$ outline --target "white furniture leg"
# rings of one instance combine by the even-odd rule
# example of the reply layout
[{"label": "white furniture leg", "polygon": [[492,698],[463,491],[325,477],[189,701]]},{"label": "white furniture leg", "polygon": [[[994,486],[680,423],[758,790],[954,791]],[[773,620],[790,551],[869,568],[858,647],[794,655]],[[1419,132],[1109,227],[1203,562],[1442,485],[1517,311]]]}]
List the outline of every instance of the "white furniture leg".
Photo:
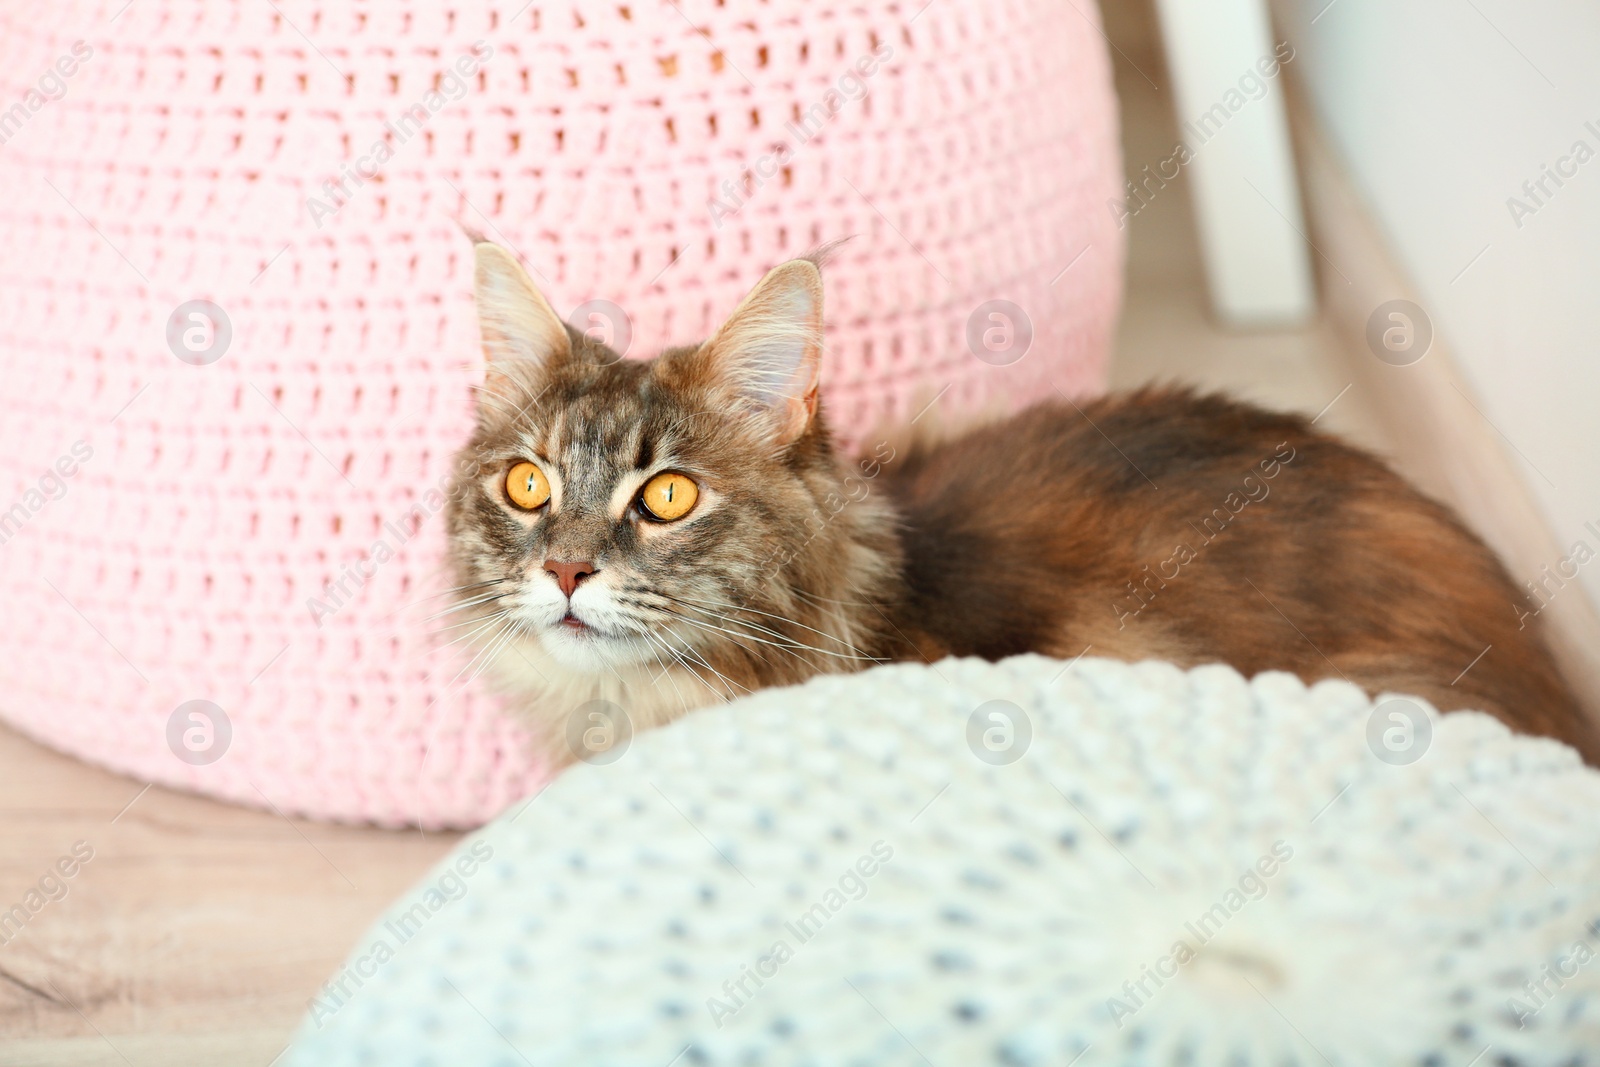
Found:
[{"label": "white furniture leg", "polygon": [[1272,39],[1265,0],[1156,0],[1180,126],[1181,148],[1189,158],[1147,166],[1135,179],[1129,202],[1173,177],[1180,167],[1189,173],[1203,257],[1213,309],[1224,323],[1241,326],[1289,325],[1307,318],[1314,306],[1308,244],[1288,134],[1281,83],[1283,63],[1294,61],[1291,47]]}]

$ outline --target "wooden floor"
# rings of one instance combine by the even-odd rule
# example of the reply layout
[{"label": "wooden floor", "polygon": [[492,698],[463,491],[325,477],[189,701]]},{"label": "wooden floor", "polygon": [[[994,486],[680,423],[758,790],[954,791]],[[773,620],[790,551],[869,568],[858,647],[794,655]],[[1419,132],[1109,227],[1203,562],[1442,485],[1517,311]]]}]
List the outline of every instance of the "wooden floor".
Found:
[{"label": "wooden floor", "polygon": [[82,764],[0,730],[0,911],[11,909],[81,840],[94,854],[64,885],[67,895],[49,902],[0,951],[0,1065],[132,1065],[136,1067],[267,1066],[282,1052],[310,997],[373,918],[454,843],[455,836],[347,828],[286,819],[154,788]]},{"label": "wooden floor", "polygon": [[[153,788],[77,763],[0,728],[0,912],[19,902],[79,840],[93,848],[93,858],[68,882],[66,897],[49,903],[0,952],[0,1065],[269,1066],[281,1052],[313,993],[375,916],[452,844],[452,836],[346,828],[288,820]],[[1218,332],[1207,311],[1186,191],[1180,181],[1132,222],[1128,298],[1112,380],[1119,386],[1157,378],[1212,384],[1273,405],[1317,413],[1343,389],[1331,333],[1319,324],[1304,330],[1239,336]],[[1169,152],[1174,124],[1165,101],[1119,58],[1128,170]],[[1357,389],[1341,396],[1321,423],[1384,451],[1384,435]],[[1139,65],[1157,71],[1159,59],[1140,52]]]}]

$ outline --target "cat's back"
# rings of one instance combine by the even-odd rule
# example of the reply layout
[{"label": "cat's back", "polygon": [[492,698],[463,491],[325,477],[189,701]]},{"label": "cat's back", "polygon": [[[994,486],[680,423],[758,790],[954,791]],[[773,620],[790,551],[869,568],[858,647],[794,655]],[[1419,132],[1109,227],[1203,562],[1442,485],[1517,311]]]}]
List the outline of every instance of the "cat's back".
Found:
[{"label": "cat's back", "polygon": [[1518,592],[1495,555],[1448,510],[1411,487],[1375,456],[1316,431],[1305,418],[1179,389],[1152,388],[1083,402],[1052,401],[941,441],[918,442],[885,468],[885,489],[899,513],[909,596],[907,618],[930,648],[993,659],[1030,650],[1069,657],[1085,649],[1125,659],[1162,658],[1185,664],[1222,661],[1246,673],[1285,668],[1309,679],[1340,675],[1374,692],[1387,688],[1423,695],[1445,707],[1481,706],[1522,727],[1597,749],[1535,628],[1517,618]]},{"label": "cat's back", "polygon": [[1302,416],[1272,412],[1242,402],[1183,389],[1154,387],[1077,402],[1062,398],[1044,401],[1007,418],[944,437],[916,439],[888,469],[889,490],[902,507],[925,521],[958,522],[967,516],[992,525],[1058,523],[1064,515],[1092,510],[1101,522],[1115,519],[1124,505],[1132,509],[1131,519],[1146,525],[1152,509],[1171,508],[1236,488],[1245,475],[1281,470],[1283,455],[1301,456],[1309,446],[1327,473],[1362,483],[1399,481],[1375,458],[1316,433]]}]

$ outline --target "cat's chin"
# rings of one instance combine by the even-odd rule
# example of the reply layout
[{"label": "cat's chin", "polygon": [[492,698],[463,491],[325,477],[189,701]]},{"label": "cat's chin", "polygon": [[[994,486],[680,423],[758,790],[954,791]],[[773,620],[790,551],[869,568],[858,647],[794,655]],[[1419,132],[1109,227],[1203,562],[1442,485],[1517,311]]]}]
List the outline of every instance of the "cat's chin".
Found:
[{"label": "cat's chin", "polygon": [[706,685],[701,677],[671,662],[664,667],[648,654],[648,643],[596,633],[522,633],[493,659],[489,669],[490,685],[516,700],[513,706],[533,729],[535,746],[542,748],[556,767],[572,762],[573,754],[565,731],[574,710],[599,697],[622,707],[635,730],[662,725],[695,708],[718,703],[727,697]]},{"label": "cat's chin", "polygon": [[559,694],[562,699],[588,699],[617,685],[632,688],[651,676],[656,668],[653,662],[643,661],[627,639],[592,632],[579,634],[563,632],[559,629],[523,633],[498,651],[487,668],[492,687],[510,694]]},{"label": "cat's chin", "polygon": [[610,635],[589,627],[578,629],[559,623],[537,634],[534,639],[549,660],[571,672],[581,674],[606,674],[619,668],[639,666],[647,657],[639,648],[639,641],[632,637]]}]

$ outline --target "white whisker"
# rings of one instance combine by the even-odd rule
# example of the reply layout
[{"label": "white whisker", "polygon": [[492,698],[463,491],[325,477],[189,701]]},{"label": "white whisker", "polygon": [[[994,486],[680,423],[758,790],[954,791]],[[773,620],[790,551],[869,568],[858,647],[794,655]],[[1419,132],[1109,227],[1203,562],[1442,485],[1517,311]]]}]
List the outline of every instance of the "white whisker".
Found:
[{"label": "white whisker", "polygon": [[681,705],[685,711],[689,710],[689,704],[678,685],[669,665],[661,659],[660,653],[655,646],[660,642],[647,630],[641,630],[639,634],[646,642],[646,646],[661,668],[661,674],[667,676],[669,681],[678,697]]},{"label": "white whisker", "polygon": [[[515,621],[509,618],[502,621],[492,620],[485,625],[485,629],[497,625],[494,635],[483,642],[475,653],[447,684],[448,689],[480,663],[485,666],[490,662],[497,651],[497,646],[501,639],[515,627]],[[473,673],[468,681],[476,678],[477,674]]]},{"label": "white whisker", "polygon": [[679,651],[674,649],[663,640],[662,646],[677,663],[687,670],[710,691],[720,697],[723,695],[717,692],[715,686],[711,685],[699,672]]},{"label": "white whisker", "polygon": [[419,608],[431,601],[504,583],[509,580],[505,578],[482,582],[471,583],[431,593],[400,605],[383,616],[386,619],[393,619],[414,608]]},{"label": "white whisker", "polygon": [[[785,617],[744,605],[728,606],[709,601],[681,596],[677,598],[682,602],[701,605],[739,612],[747,612],[785,622],[838,643],[858,655],[866,655],[863,651],[837,636]],[[737,620],[746,625],[758,625]],[[723,621],[735,621],[725,617]]]},{"label": "white whisker", "polygon": [[729,698],[733,699],[732,687],[735,686],[747,693],[752,692],[748,688],[738,683],[734,682],[708,662],[703,655],[685,640],[683,652],[691,656],[714,675],[723,681],[728,691]]},{"label": "white whisker", "polygon": [[797,645],[772,641],[752,634],[737,631],[679,614],[671,613],[675,621],[690,625],[711,632],[723,634],[734,639],[731,643],[754,655],[758,653],[753,649],[743,644],[744,639],[783,650],[798,659],[804,659],[799,653],[804,647]]},{"label": "white whisker", "polygon": [[431,622],[437,619],[510,595],[510,593],[489,593],[461,602],[427,617],[421,621],[425,622]]},{"label": "white whisker", "polygon": [[[760,637],[753,633],[735,631],[681,615],[676,615],[677,620],[732,636],[742,638],[785,650],[799,658],[798,652],[803,651],[842,660],[873,663],[882,662],[874,657],[840,653],[810,645],[796,640],[786,638],[782,643]],[[683,606],[734,625],[746,626],[751,625],[738,620],[716,615],[704,609],[694,608],[691,604]]]},{"label": "white whisker", "polygon": [[507,620],[498,635],[487,648],[487,654],[480,661],[474,660],[478,664],[466,681],[470,684],[477,679],[494,661],[509,642],[515,638],[517,628],[514,620]]},{"label": "white whisker", "polygon": [[468,633],[458,635],[439,645],[438,648],[446,648],[466,641],[492,623],[511,614],[510,608],[487,616],[480,616],[459,622],[448,624],[429,632],[433,635],[440,635],[451,629],[459,627],[477,625],[478,628]]}]

